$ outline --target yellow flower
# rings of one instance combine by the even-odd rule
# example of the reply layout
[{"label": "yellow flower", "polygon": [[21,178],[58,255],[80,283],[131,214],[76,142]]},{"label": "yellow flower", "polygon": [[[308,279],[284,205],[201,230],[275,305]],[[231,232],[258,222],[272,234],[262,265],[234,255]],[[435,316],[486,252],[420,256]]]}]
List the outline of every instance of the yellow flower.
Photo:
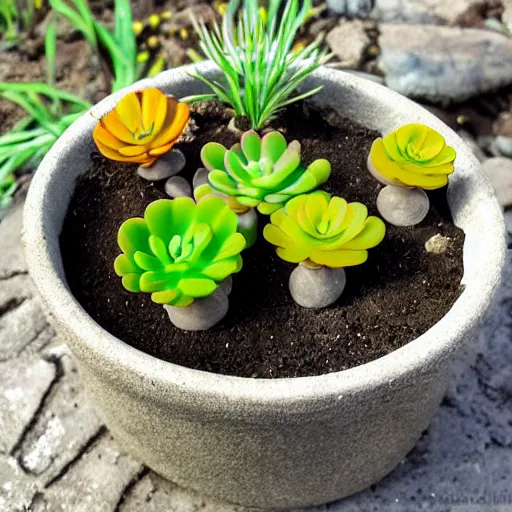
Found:
[{"label": "yellow flower", "polygon": [[277,247],[277,253],[283,260],[294,263],[305,262],[335,268],[352,266],[364,263],[368,257],[367,249],[375,247],[384,239],[385,227],[383,220],[373,216],[367,217],[367,209],[362,203],[348,203],[343,199],[329,194],[323,191],[316,191],[310,194],[298,196],[292,199],[282,208],[271,215],[271,223],[264,227],[264,236],[266,240]]},{"label": "yellow flower", "polygon": [[129,93],[122,98],[113,110],[102,117],[93,131],[93,138],[100,152],[109,159],[122,162],[137,163],[145,167],[152,165],[158,157],[169,151],[178,141],[186,127],[190,116],[190,111],[188,105],[179,101],[155,88]]},{"label": "yellow flower", "polygon": [[441,134],[425,125],[421,124],[410,124],[403,126],[384,137],[373,142],[369,158],[369,169],[375,174],[377,178],[386,183],[401,186],[422,188],[428,190],[440,188],[446,185],[448,181],[448,175],[454,171],[455,149],[447,145]]}]

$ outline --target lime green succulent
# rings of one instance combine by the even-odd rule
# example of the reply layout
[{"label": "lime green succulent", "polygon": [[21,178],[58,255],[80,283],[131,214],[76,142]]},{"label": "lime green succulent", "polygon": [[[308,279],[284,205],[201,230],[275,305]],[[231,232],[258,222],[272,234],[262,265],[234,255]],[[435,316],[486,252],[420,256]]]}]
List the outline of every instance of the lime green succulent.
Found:
[{"label": "lime green succulent", "polygon": [[201,153],[202,162],[210,172],[208,178],[212,188],[222,194],[236,198],[237,203],[249,208],[256,207],[260,213],[268,215],[280,208],[293,197],[313,190],[326,181],[331,173],[331,164],[326,159],[317,159],[307,169],[301,162],[301,147],[299,141],[293,141],[288,145],[283,135],[276,131],[268,133],[262,139],[256,132],[251,130],[242,135],[240,144],[236,144],[229,150],[220,144],[211,142],[204,146]]},{"label": "lime green succulent", "polygon": [[188,306],[197,298],[209,296],[217,289],[217,284],[242,268],[242,259],[240,254],[246,243],[244,238],[237,230],[237,217],[220,198],[214,197],[205,198],[197,204],[190,198],[181,197],[173,200],[158,200],[148,205],[143,218],[130,218],[121,225],[118,236],[118,244],[123,252],[115,261],[114,267],[117,275],[122,276],[122,284],[128,291],[152,293],[152,300],[159,304],[178,306]]},{"label": "lime green succulent", "polygon": [[378,138],[372,146],[369,158],[369,168],[376,177],[387,184],[410,187],[416,187],[429,190],[440,188],[446,185],[448,181],[448,175],[453,172],[456,155],[454,148],[447,146],[443,136],[428,126],[421,124],[409,124],[401,127],[382,138]]},{"label": "lime green succulent", "polygon": [[342,198],[331,195],[323,191],[316,191],[309,194],[293,198],[281,209],[271,215],[271,223],[264,227],[264,236],[266,240],[277,247],[277,253],[283,260],[294,263],[304,262],[315,265],[336,268],[358,265],[364,263],[368,257],[367,249],[375,247],[384,239],[385,227],[383,220],[373,216],[368,217],[366,207],[360,203],[348,203]]}]

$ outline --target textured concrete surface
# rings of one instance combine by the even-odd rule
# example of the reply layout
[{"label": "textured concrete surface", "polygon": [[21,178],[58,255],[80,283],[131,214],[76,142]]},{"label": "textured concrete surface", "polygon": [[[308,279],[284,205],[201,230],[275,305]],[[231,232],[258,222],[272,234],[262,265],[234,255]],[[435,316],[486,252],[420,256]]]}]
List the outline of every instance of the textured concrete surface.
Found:
[{"label": "textured concrete surface", "polygon": [[[61,511],[86,512],[246,512],[242,508],[223,504],[187,491],[163,480],[120,450],[86,399],[71,355],[42,317],[38,299],[32,290],[20,249],[20,205],[0,223],[2,246],[0,256],[0,512],[46,512]],[[493,315],[487,319],[473,351],[458,368],[456,377],[434,422],[414,449],[394,472],[375,487],[340,503],[317,508],[308,512],[375,512],[424,510],[438,512],[512,512],[512,255],[509,254],[508,269],[504,287],[497,300]]]}]

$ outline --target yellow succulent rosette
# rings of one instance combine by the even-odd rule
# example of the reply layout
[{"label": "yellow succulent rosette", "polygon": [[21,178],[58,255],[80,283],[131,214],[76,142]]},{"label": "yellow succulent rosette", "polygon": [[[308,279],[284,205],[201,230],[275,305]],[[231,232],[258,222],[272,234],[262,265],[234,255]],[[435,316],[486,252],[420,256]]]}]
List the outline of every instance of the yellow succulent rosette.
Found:
[{"label": "yellow succulent rosette", "polygon": [[120,100],[114,109],[102,117],[93,131],[93,138],[99,150],[103,155],[111,160],[130,163],[137,163],[144,167],[149,167],[155,162],[157,158],[171,150],[173,146],[177,143],[188,123],[190,115],[190,111],[188,105],[179,101],[155,88],[129,93]]},{"label": "yellow succulent rosette", "polygon": [[383,220],[373,216],[368,216],[367,207],[360,203],[348,203],[345,199],[331,195],[323,191],[316,191],[309,194],[296,197],[287,202],[285,206],[271,215],[271,223],[264,227],[264,236],[266,240],[277,247],[276,252],[283,260],[294,263],[303,262],[333,268],[339,268],[363,264],[369,258],[367,249],[375,247],[384,239],[385,227]]},{"label": "yellow succulent rosette", "polygon": [[447,146],[443,136],[428,126],[421,124],[409,124],[401,127],[382,138],[375,140],[370,151],[369,166],[371,171],[380,175],[375,177],[386,183],[399,186],[414,187],[430,190],[441,188],[447,184],[449,175],[453,172],[456,153],[453,147]]}]

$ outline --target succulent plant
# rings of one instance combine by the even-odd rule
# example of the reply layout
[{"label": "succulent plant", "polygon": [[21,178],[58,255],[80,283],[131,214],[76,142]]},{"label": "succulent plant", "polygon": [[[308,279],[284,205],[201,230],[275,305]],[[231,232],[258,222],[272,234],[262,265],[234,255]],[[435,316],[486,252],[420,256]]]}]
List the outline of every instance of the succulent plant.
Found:
[{"label": "succulent plant", "polygon": [[331,171],[331,164],[326,159],[318,159],[307,168],[302,164],[300,155],[301,147],[299,141],[293,141],[288,146],[283,135],[276,131],[270,132],[262,138],[252,129],[242,135],[240,144],[236,144],[229,150],[220,144],[211,142],[204,146],[201,153],[203,164],[210,171],[208,177],[211,187],[220,193],[236,199],[235,210],[240,204],[247,208],[256,207],[263,214],[270,214],[279,209],[293,197],[315,189],[327,180]]},{"label": "succulent plant", "polygon": [[147,207],[143,218],[130,218],[121,225],[118,236],[118,243],[123,253],[117,257],[114,267],[117,274],[122,277],[123,287],[132,292],[145,292],[152,293],[152,300],[159,304],[175,306],[188,306],[197,298],[208,297],[217,289],[217,285],[230,275],[239,271],[242,266],[241,252],[245,246],[245,238],[237,232],[237,217],[220,198],[214,197],[205,198],[197,204],[190,198],[181,197],[173,200],[157,200]]},{"label": "succulent plant", "polygon": [[120,100],[113,110],[101,117],[93,132],[93,138],[100,152],[109,159],[122,162],[137,163],[144,167],[149,167],[162,155],[171,150],[183,133],[188,123],[190,112],[188,105],[179,101],[155,88],[151,88],[140,91],[128,93]]},{"label": "succulent plant", "polygon": [[456,153],[453,147],[447,146],[443,136],[428,126],[421,124],[409,124],[401,127],[382,138],[375,140],[371,149],[368,162],[369,169],[375,177],[386,184],[409,187],[416,187],[429,190],[440,188],[446,185],[448,181],[448,175],[453,172]]},{"label": "succulent plant", "polygon": [[369,248],[373,248],[383,240],[385,233],[385,226],[382,220],[373,216],[368,217],[366,207],[360,203],[348,203],[342,198],[331,195],[323,191],[317,191],[293,198],[282,208],[271,215],[271,223],[264,227],[264,236],[266,240],[277,247],[277,253],[283,260],[294,263],[306,262],[313,265],[339,268],[362,264],[367,260]]}]

